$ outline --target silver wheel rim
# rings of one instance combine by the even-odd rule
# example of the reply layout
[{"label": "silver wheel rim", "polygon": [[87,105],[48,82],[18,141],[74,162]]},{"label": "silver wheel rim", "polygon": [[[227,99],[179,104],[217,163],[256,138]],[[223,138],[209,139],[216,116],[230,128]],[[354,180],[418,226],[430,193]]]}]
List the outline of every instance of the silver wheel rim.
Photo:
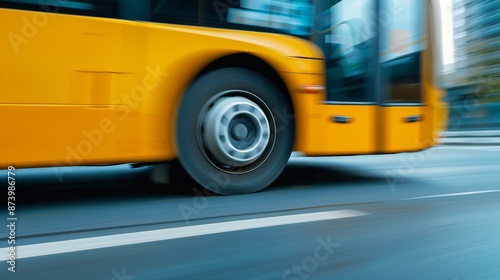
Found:
[{"label": "silver wheel rim", "polygon": [[203,123],[203,132],[202,136],[203,146],[211,154],[212,158],[218,165],[225,166],[239,167],[248,165],[256,161],[264,152],[270,141],[271,128],[267,116],[257,104],[248,98],[237,96],[219,97],[207,111]]},{"label": "silver wheel rim", "polygon": [[[274,149],[276,138],[276,125],[273,114],[264,101],[254,94],[247,91],[233,89],[235,90],[227,90],[216,94],[206,102],[202,108],[198,117],[196,129],[196,137],[199,149],[207,161],[215,168],[223,172],[236,175],[243,174],[253,171],[264,163],[272,153]],[[215,113],[221,111],[217,105],[221,106],[223,101],[228,98],[239,98],[237,99],[232,99],[230,103],[234,103],[239,100],[254,108],[257,108],[259,113],[264,115],[269,128],[269,136],[262,139],[259,143],[265,143],[267,138],[267,143],[263,149],[258,148],[255,157],[251,157],[242,161],[238,161],[228,157],[224,156],[225,152],[217,147],[217,142],[214,137],[215,133],[209,136],[210,133],[218,131],[213,124],[212,118],[216,119]],[[267,130],[265,125],[262,134]],[[251,118],[254,113],[247,117]],[[237,110],[241,111],[239,107]]]}]

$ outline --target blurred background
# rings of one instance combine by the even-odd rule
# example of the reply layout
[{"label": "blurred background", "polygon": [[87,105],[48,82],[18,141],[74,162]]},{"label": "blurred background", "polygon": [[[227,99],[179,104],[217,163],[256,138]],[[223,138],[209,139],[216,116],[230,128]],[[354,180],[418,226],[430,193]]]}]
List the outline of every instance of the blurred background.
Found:
[{"label": "blurred background", "polygon": [[465,0],[442,0],[443,6],[443,28],[445,39],[443,45],[444,54],[443,85],[447,90],[447,98],[450,108],[448,130],[453,131],[480,130],[500,130],[500,39],[500,15],[497,11],[500,7],[500,1],[496,0],[483,1]]}]

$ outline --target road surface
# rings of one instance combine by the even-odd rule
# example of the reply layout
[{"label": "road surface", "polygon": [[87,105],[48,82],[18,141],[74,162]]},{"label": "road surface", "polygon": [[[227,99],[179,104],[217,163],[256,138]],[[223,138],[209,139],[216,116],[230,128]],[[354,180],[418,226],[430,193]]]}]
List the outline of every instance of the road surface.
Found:
[{"label": "road surface", "polygon": [[[1,232],[0,279],[115,279],[292,279],[434,279],[439,280],[500,279],[500,147],[445,146],[413,154],[309,158],[293,156],[284,172],[274,184],[263,191],[254,194],[233,196],[206,195],[189,180],[179,180],[167,185],[154,185],[147,182],[148,168],[131,168],[124,166],[16,170],[16,220],[9,220],[7,206],[1,216],[6,226]],[[15,221],[15,272],[10,272],[8,240],[12,234],[8,224]],[[0,180],[7,182],[6,170],[0,172]]]}]

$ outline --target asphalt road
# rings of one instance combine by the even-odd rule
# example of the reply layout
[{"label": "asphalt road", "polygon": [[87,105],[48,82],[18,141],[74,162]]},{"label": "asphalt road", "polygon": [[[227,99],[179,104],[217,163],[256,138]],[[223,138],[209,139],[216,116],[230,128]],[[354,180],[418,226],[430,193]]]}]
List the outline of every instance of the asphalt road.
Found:
[{"label": "asphalt road", "polygon": [[[9,271],[7,242],[11,233],[8,226],[1,230],[0,279],[112,279],[116,280],[165,279],[408,279],[462,280],[467,279],[500,279],[500,147],[470,147],[453,146],[437,148],[414,154],[316,158],[292,157],[285,171],[273,185],[259,193],[235,196],[207,196],[189,181],[179,179],[168,185],[152,185],[146,181],[148,168],[131,169],[127,166],[16,170],[15,240],[16,250],[15,273]],[[6,205],[1,216],[6,226],[10,222]],[[7,171],[0,171],[0,182],[7,182]]]}]

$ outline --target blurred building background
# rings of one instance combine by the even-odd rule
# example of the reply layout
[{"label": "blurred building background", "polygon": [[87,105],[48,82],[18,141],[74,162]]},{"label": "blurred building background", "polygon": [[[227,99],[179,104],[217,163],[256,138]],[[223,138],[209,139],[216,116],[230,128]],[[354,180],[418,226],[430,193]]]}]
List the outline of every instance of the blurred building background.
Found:
[{"label": "blurred building background", "polygon": [[447,98],[450,105],[449,130],[472,129],[500,129],[500,4],[500,0],[442,0],[446,3],[444,8],[449,10],[443,12],[450,14],[449,18],[452,22],[453,41],[448,48],[444,48],[445,62],[444,68],[443,83],[448,92]]}]

